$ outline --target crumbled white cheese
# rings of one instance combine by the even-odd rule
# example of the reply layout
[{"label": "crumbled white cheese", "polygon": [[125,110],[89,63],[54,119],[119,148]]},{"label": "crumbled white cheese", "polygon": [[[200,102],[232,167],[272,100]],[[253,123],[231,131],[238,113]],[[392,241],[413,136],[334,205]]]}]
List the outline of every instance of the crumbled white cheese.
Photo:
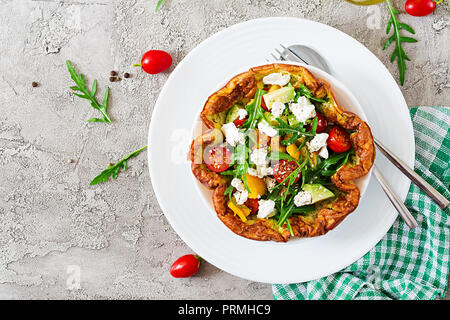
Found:
[{"label": "crumbled white cheese", "polygon": [[269,192],[271,192],[273,189],[277,184],[277,183],[275,179],[270,177],[266,177],[265,179],[264,177],[264,180],[266,184],[266,186]]},{"label": "crumbled white cheese", "polygon": [[318,133],[308,144],[308,148],[310,152],[316,152],[327,146],[328,133]]},{"label": "crumbled white cheese", "polygon": [[277,135],[278,133],[278,131],[273,128],[264,120],[263,120],[258,123],[258,129],[263,133],[270,137],[273,137]]},{"label": "crumbled white cheese", "polygon": [[294,204],[298,207],[306,205],[311,204],[312,200],[312,194],[308,191],[300,191],[294,198]]},{"label": "crumbled white cheese", "polygon": [[251,175],[253,176],[257,176],[260,178],[264,178],[264,177],[269,175],[273,175],[273,170],[271,167],[261,166],[257,166],[256,169],[252,168],[249,168],[247,172]]},{"label": "crumbled white cheese", "polygon": [[275,73],[271,73],[263,78],[263,83],[265,84],[274,85],[278,85],[282,87],[289,83],[290,79],[290,75],[289,74]]},{"label": "crumbled white cheese", "polygon": [[276,118],[280,117],[285,109],[285,104],[281,102],[277,101],[278,102],[274,102],[271,107],[271,111],[272,115]]},{"label": "crumbled white cheese", "polygon": [[258,148],[252,151],[252,152],[250,155],[250,160],[257,166],[263,166],[265,167],[267,163],[267,147],[262,147],[264,148]]},{"label": "crumbled white cheese", "polygon": [[303,123],[307,120],[315,117],[316,115],[315,106],[305,97],[303,96],[298,99],[297,103],[291,103],[289,107],[291,111],[294,115],[298,121]]},{"label": "crumbled white cheese", "polygon": [[233,195],[235,199],[237,204],[240,205],[244,204],[248,199],[248,191],[246,190],[242,190],[244,191],[236,191]]},{"label": "crumbled white cheese", "polygon": [[245,141],[245,137],[244,133],[240,132],[233,122],[229,122],[231,123],[227,123],[222,126],[222,130],[224,133],[226,137],[226,142],[232,146],[236,146],[236,144],[243,144]]},{"label": "crumbled white cheese", "polygon": [[258,204],[259,204],[257,217],[260,218],[267,218],[272,216],[275,215],[275,202],[272,200],[259,200]]},{"label": "crumbled white cheese", "polygon": [[325,159],[327,159],[329,155],[329,154],[328,150],[326,146],[325,146],[321,148],[318,154],[321,157]]},{"label": "crumbled white cheese", "polygon": [[243,108],[239,109],[237,115],[238,115],[238,119],[240,120],[246,118],[248,114],[247,110],[245,109],[241,109]]},{"label": "crumbled white cheese", "polygon": [[242,192],[243,191],[245,190],[245,187],[243,183],[240,179],[236,178],[233,178],[232,182],[231,180],[231,185],[237,190]]}]

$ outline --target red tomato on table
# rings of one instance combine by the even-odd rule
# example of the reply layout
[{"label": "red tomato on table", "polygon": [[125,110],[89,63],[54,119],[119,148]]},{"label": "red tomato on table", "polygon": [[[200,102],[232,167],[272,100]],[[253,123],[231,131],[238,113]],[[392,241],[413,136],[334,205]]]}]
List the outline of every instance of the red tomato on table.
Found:
[{"label": "red tomato on table", "polygon": [[173,277],[178,278],[184,278],[189,277],[197,273],[200,267],[201,261],[202,259],[196,255],[189,254],[181,257],[174,262],[170,269],[170,273]]},{"label": "red tomato on table", "polygon": [[426,16],[430,14],[434,11],[436,6],[436,2],[431,0],[407,0],[405,4],[405,9],[408,14],[414,16]]},{"label": "red tomato on table", "polygon": [[169,53],[161,50],[151,50],[143,54],[140,64],[136,64],[133,66],[141,66],[144,71],[150,74],[155,74],[160,73],[166,70],[171,66],[172,62],[172,58]]}]

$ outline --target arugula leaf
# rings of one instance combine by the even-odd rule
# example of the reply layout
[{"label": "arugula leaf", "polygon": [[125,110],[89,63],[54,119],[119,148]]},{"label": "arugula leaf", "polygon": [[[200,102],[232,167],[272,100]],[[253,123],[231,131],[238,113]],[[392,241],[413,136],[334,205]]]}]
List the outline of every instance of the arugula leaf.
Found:
[{"label": "arugula leaf", "polygon": [[97,110],[102,114],[103,118],[92,118],[87,121],[90,122],[103,122],[112,123],[112,122],[107,113],[107,107],[109,95],[109,87],[106,88],[102,104],[99,103],[95,97],[97,90],[97,80],[94,80],[91,91],[86,87],[85,78],[83,74],[78,75],[74,68],[69,60],[67,60],[66,63],[69,72],[73,81],[75,82],[76,86],[69,87],[74,91],[77,91],[81,93],[72,92],[76,96],[90,101],[92,107]]},{"label": "arugula leaf", "polygon": [[401,13],[393,8],[389,0],[386,0],[386,3],[389,10],[390,16],[386,29],[386,34],[389,34],[392,27],[393,27],[393,33],[386,41],[383,47],[383,50],[387,49],[391,43],[395,42],[395,48],[392,54],[390,60],[392,64],[396,58],[400,77],[400,82],[403,86],[405,78],[406,66],[405,60],[411,61],[408,56],[407,56],[402,47],[402,43],[405,42],[413,43],[418,41],[416,39],[409,37],[403,36],[400,34],[400,30],[405,30],[412,34],[415,34],[414,28],[405,23],[398,22],[397,15]]},{"label": "arugula leaf", "polygon": [[106,182],[107,182],[110,176],[113,175],[113,179],[117,179],[118,174],[122,168],[125,172],[127,169],[127,162],[130,158],[135,157],[142,151],[148,147],[144,145],[144,147],[128,155],[115,164],[109,167],[103,171],[96,177],[91,181],[90,185],[95,185],[99,183]]},{"label": "arugula leaf", "polygon": [[297,90],[297,92],[294,98],[294,101],[296,104],[300,96],[304,96],[309,99],[320,103],[324,103],[328,102],[328,99],[326,100],[315,97],[309,89],[304,85],[300,83],[299,84]]},{"label": "arugula leaf", "polygon": [[313,137],[316,135],[316,131],[318,120],[318,118],[314,118],[313,123],[313,130],[308,132],[304,127],[304,123],[300,123],[296,126],[291,126],[282,119],[277,117],[277,120],[280,126],[272,127],[277,130],[280,136],[288,134],[293,134],[288,140],[282,140],[280,143],[283,145],[287,145],[291,144],[295,142],[300,138],[304,136],[309,137]]},{"label": "arugula leaf", "polygon": [[160,7],[164,1],[165,0],[158,0],[155,10],[155,12],[159,12],[158,11]]},{"label": "arugula leaf", "polygon": [[248,130],[246,131],[248,131],[255,128],[257,123],[259,119],[264,118],[265,120],[264,111],[261,106],[262,99],[262,95],[263,95],[265,91],[260,89],[257,89],[257,90],[254,97],[254,101],[250,104],[245,107],[249,115],[247,120],[245,121],[241,127]]}]

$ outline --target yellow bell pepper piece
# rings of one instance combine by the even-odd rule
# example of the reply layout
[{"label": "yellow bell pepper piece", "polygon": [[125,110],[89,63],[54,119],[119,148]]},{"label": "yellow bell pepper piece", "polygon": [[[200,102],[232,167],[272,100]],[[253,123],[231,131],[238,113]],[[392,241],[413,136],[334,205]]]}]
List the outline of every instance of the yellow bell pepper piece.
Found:
[{"label": "yellow bell pepper piece", "polygon": [[281,86],[277,85],[273,85],[269,88],[268,92],[272,92],[281,88]]},{"label": "yellow bell pepper piece", "polygon": [[291,144],[286,147],[286,149],[287,153],[298,161],[300,156],[300,151],[294,143]]},{"label": "yellow bell pepper piece", "polygon": [[246,217],[251,213],[251,209],[243,205],[241,206],[237,206],[231,201],[229,201],[227,205],[235,214],[236,215],[238,215],[240,219],[244,222],[248,221]]},{"label": "yellow bell pepper piece", "polygon": [[259,197],[257,196],[262,196],[266,194],[267,190],[264,180],[256,176],[253,176],[247,173],[246,175],[247,183],[248,187],[250,191],[249,192],[248,198],[255,199]]}]

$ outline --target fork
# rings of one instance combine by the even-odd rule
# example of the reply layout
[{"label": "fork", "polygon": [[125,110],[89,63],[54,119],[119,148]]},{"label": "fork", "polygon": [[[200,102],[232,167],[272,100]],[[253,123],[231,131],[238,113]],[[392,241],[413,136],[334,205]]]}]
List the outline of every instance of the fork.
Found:
[{"label": "fork", "polygon": [[[317,67],[331,74],[330,68],[324,59],[314,50],[306,46],[300,45],[291,46],[287,48],[281,44],[282,52],[275,47],[275,52],[279,54],[279,57],[272,53],[270,54],[275,60],[294,61]],[[375,164],[372,170],[380,185],[395,208],[408,226],[410,229],[417,227],[417,222],[412,215],[381,173]],[[392,156],[387,158],[392,161],[401,160],[380,143],[379,145],[375,138],[375,143],[383,154],[394,155]],[[422,180],[415,172],[410,169],[402,162],[397,162],[396,166],[399,168],[405,166]],[[428,185],[430,187],[447,202],[447,203],[443,202],[439,203],[440,206],[448,204],[448,201],[433,188]],[[411,179],[412,174],[408,171],[409,175],[406,176]],[[432,200],[442,200],[432,196]],[[421,186],[425,186],[422,182]],[[416,181],[420,181],[417,178]],[[380,148],[381,145],[383,149]]]}]

